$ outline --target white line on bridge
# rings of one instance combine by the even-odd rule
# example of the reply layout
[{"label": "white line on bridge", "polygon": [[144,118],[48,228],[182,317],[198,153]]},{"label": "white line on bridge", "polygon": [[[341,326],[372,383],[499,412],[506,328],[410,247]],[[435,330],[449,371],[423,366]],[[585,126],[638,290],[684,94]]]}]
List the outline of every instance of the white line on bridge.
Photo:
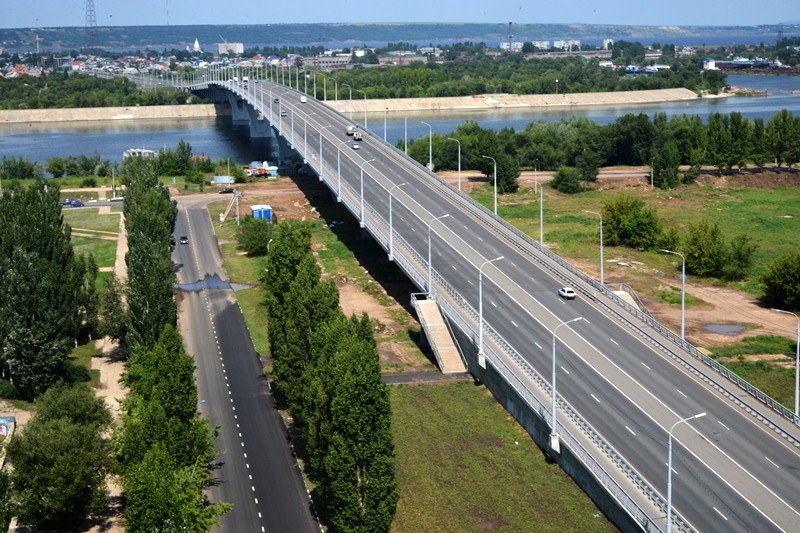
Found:
[{"label": "white line on bridge", "polygon": [[518,328],[519,326],[512,320],[511,322],[514,326]]},{"label": "white line on bridge", "polygon": [[615,341],[616,340],[610,338],[609,340],[616,345],[619,346],[619,343]]},{"label": "white line on bridge", "polygon": [[770,459],[768,458],[770,457],[765,457],[765,459],[777,468],[781,469],[780,468],[780,466],[778,465]]},{"label": "white line on bridge", "polygon": [[490,301],[491,305],[495,307],[496,309],[497,305],[492,301]]},{"label": "white line on bridge", "polygon": [[563,370],[562,371],[569,375],[570,373],[567,369],[562,366],[561,367],[559,367]]},{"label": "white line on bridge", "polygon": [[718,423],[727,430],[730,431],[730,428],[725,425],[725,424],[718,420]]},{"label": "white line on bridge", "polygon": [[636,436],[636,433],[632,430],[626,425],[625,428],[634,436]]},{"label": "white line on bridge", "polygon": [[649,370],[651,370],[651,369],[648,365],[643,362],[641,362],[642,365]]},{"label": "white line on bridge", "polygon": [[725,515],[720,512],[716,507],[713,507],[713,508],[721,517],[727,521],[728,519]]},{"label": "white line on bridge", "polygon": [[590,394],[591,397],[598,403],[600,403],[600,401],[594,394]]},{"label": "white line on bridge", "polygon": [[680,390],[681,389],[676,389],[677,392],[685,398],[687,398],[689,397]]},{"label": "white line on bridge", "polygon": [[535,345],[541,350],[543,349],[542,346],[539,345],[538,342],[534,342]]}]

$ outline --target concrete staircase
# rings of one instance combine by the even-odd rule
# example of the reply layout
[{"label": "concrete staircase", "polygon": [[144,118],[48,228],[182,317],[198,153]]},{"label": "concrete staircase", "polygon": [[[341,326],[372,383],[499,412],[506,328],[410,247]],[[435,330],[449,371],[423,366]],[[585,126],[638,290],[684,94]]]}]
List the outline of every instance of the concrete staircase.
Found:
[{"label": "concrete staircase", "polygon": [[419,320],[426,337],[433,351],[442,374],[459,373],[465,373],[466,369],[458,351],[455,346],[449,330],[435,300],[411,298],[416,309]]}]

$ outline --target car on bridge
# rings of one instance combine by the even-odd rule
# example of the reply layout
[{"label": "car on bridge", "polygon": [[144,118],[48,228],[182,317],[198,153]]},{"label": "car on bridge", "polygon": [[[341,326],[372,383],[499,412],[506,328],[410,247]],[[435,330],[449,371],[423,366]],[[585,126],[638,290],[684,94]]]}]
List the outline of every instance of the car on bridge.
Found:
[{"label": "car on bridge", "polygon": [[360,149],[360,145],[357,143],[353,143],[352,145],[352,149],[354,150],[358,150]]},{"label": "car on bridge", "polygon": [[284,110],[283,109],[280,113],[281,118],[282,117],[286,117],[287,116],[287,112]]},{"label": "car on bridge", "polygon": [[568,299],[574,299],[576,298],[576,294],[575,290],[569,287],[563,287],[558,290],[558,294],[561,298]]}]

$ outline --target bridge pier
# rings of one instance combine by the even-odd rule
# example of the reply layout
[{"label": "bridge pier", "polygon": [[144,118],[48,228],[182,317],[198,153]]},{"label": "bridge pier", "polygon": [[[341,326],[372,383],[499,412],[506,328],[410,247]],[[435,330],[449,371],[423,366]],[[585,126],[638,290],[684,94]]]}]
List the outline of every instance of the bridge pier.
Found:
[{"label": "bridge pier", "polygon": [[224,94],[230,106],[231,111],[232,123],[235,125],[242,125],[250,122],[250,117],[248,111],[248,106],[244,100],[234,93],[229,91],[224,91]]},{"label": "bridge pier", "polygon": [[261,138],[272,137],[273,133],[268,120],[262,114],[257,112],[254,107],[248,104],[244,104],[247,112],[250,131],[250,136],[253,138]]}]

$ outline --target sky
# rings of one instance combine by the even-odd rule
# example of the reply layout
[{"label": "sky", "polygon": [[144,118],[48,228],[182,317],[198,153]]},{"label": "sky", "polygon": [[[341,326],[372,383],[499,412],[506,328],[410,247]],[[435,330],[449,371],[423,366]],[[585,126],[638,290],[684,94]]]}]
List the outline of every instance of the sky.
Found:
[{"label": "sky", "polygon": [[[567,0],[562,2],[539,0],[306,0],[291,2],[260,0],[94,0],[97,26],[229,24],[403,22],[570,23],[666,26],[695,25],[720,26],[733,25],[742,26],[800,21],[800,11],[797,0],[762,0],[746,2],[732,2],[728,0]],[[86,26],[85,0],[0,0],[0,28]]]}]

